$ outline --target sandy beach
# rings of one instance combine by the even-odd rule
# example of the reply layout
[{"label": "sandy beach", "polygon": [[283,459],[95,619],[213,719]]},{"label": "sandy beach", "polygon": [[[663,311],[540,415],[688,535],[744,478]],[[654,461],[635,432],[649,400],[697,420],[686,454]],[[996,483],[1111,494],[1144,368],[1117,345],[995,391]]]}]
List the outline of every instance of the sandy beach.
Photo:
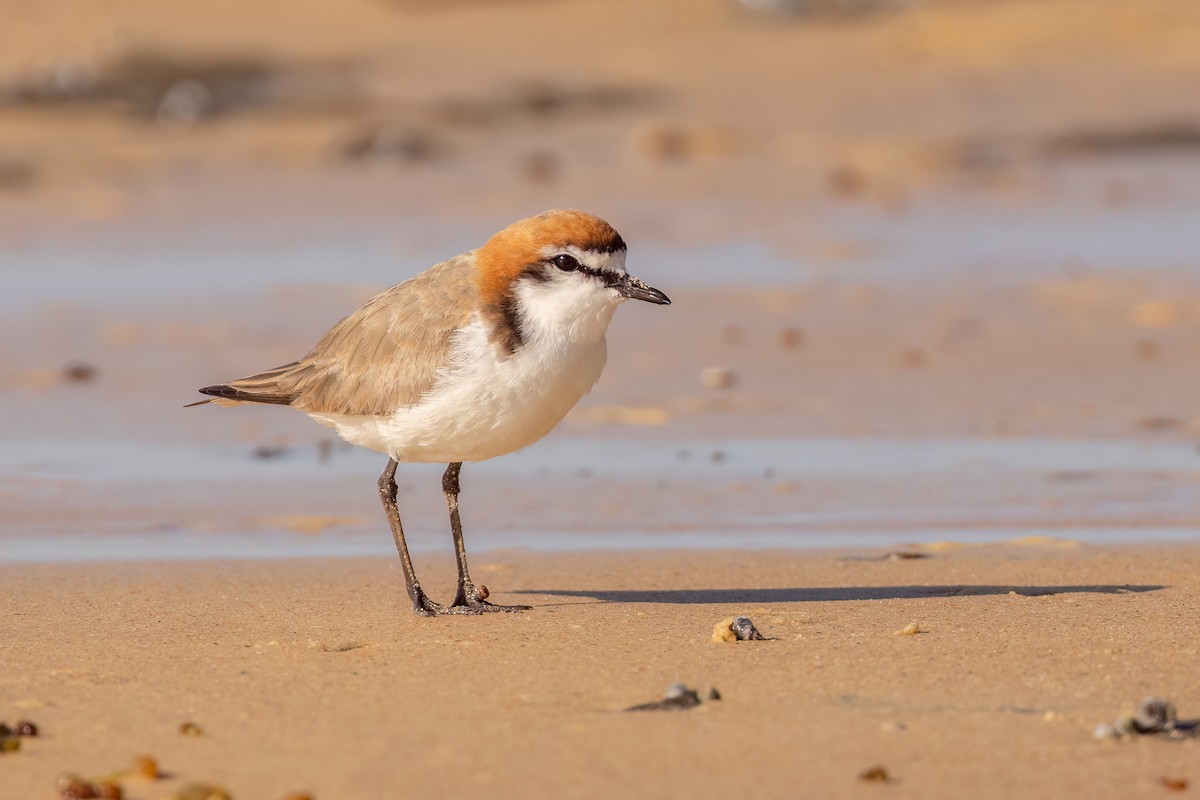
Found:
[{"label": "sandy beach", "polygon": [[[397,565],[385,559],[240,563],[154,563],[0,568],[7,599],[0,654],[6,715],[32,719],[43,733],[3,761],[6,797],[50,797],[56,775],[67,770],[95,777],[126,768],[140,753],[153,756],[169,779],[125,779],[126,798],[158,798],[191,781],[221,785],[238,798],[280,798],[295,790],[317,797],[809,797],[1151,797],[1166,793],[1162,778],[1196,781],[1200,740],[1097,741],[1092,732],[1152,694],[1179,702],[1180,719],[1200,717],[1196,664],[1200,639],[1200,552],[1195,545],[1151,548],[1079,546],[1062,541],[931,550],[926,560],[880,560],[881,551],[543,556],[526,552],[490,552],[474,570],[499,598],[533,604],[526,614],[427,620],[409,614]],[[658,699],[675,682],[722,695],[690,710],[625,713],[628,706]],[[749,615],[770,641],[714,643],[712,626],[735,613]],[[419,566],[436,597],[449,592],[453,565],[446,559],[422,559]],[[867,782],[858,775],[876,765],[886,768],[888,783]],[[179,735],[183,722],[196,723],[202,736]],[[896,635],[914,621],[921,634]]]}]

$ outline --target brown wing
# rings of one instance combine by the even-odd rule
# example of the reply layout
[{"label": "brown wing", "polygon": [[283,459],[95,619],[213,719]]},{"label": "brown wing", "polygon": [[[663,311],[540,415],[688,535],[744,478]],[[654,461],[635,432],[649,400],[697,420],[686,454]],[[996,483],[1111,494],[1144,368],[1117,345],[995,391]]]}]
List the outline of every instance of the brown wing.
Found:
[{"label": "brown wing", "polygon": [[467,324],[479,303],[474,278],[474,252],[455,257],[377,295],[332,328],[308,355],[296,362],[226,384],[202,388],[201,393],[213,395],[217,401],[285,404],[310,412],[385,416],[399,407],[413,404],[432,386],[445,362],[452,333]]}]

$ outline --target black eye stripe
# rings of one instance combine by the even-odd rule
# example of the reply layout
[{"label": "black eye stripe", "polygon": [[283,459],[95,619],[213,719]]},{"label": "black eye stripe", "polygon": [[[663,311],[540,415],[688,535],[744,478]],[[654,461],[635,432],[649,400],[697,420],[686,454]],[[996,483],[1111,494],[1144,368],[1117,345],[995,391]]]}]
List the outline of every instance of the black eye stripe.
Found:
[{"label": "black eye stripe", "polygon": [[[577,273],[600,280],[607,286],[612,286],[620,283],[624,279],[621,274],[611,271],[596,269],[585,264],[568,254],[560,253],[548,259],[545,263],[561,272],[572,272]],[[569,259],[573,267],[565,268],[558,263],[559,259]],[[543,274],[540,278],[545,279],[550,276]]]}]

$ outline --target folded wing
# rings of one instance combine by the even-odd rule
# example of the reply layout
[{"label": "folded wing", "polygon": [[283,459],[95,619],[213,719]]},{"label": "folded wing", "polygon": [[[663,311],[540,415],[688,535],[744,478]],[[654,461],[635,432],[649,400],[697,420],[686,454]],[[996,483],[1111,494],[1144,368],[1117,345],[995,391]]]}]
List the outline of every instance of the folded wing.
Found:
[{"label": "folded wing", "polygon": [[433,386],[446,362],[453,333],[467,324],[479,304],[473,271],[474,253],[467,253],[432,267],[416,277],[380,293],[333,327],[308,355],[298,361],[248,377],[199,390],[219,404],[250,402],[289,405],[308,412],[353,415],[387,416],[400,407],[414,404]]}]

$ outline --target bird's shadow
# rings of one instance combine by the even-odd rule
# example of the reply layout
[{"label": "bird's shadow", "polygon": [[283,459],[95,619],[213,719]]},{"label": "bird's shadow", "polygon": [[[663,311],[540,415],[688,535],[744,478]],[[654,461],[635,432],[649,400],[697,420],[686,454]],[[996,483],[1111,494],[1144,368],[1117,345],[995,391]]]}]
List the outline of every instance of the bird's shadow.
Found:
[{"label": "bird's shadow", "polygon": [[999,585],[916,585],[908,586],[698,589],[611,590],[607,589],[580,590],[542,589],[519,590],[512,593],[577,598],[591,598],[602,602],[617,603],[714,604],[725,603],[755,604],[801,602],[825,602],[944,597],[965,597],[1013,594],[1024,596],[1041,596],[1061,594],[1121,594],[1157,591],[1167,587],[1160,585],[1065,585],[1043,586]]}]

